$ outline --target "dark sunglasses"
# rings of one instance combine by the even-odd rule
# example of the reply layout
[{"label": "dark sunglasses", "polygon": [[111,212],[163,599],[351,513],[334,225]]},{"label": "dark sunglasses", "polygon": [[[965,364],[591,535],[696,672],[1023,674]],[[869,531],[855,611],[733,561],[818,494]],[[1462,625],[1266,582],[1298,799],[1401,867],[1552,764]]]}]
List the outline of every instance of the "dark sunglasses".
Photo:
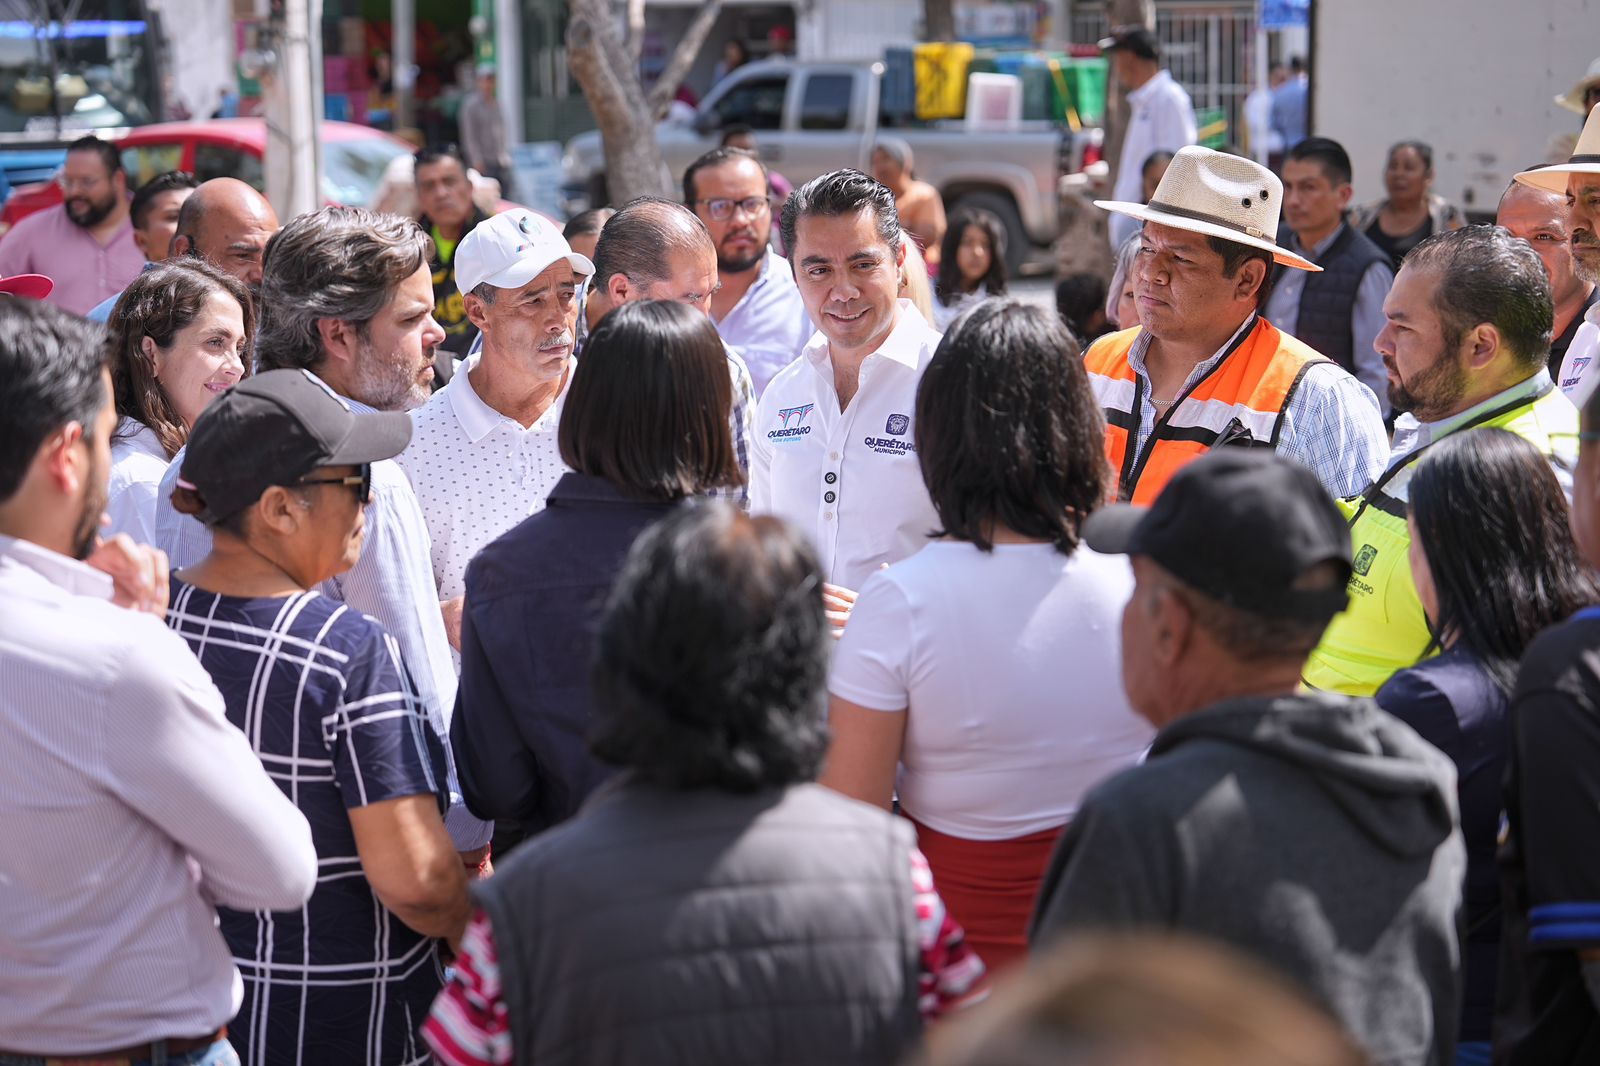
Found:
[{"label": "dark sunglasses", "polygon": [[358,465],[358,473],[340,478],[305,478],[295,484],[302,485],[340,485],[356,489],[356,493],[359,503],[364,506],[371,502],[371,481],[372,467],[369,462]]}]

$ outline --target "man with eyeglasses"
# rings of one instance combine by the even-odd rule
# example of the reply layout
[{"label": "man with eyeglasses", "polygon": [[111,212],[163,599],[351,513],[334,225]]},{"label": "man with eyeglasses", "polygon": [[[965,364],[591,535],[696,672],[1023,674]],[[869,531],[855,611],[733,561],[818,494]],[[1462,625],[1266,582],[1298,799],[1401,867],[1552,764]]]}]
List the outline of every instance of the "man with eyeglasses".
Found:
[{"label": "man with eyeglasses", "polygon": [[758,398],[772,377],[795,359],[815,331],[788,263],[770,247],[773,216],[768,170],[755,154],[741,148],[723,147],[704,154],[687,168],[683,182],[684,200],[706,226],[716,247],[719,289],[712,294],[710,314],[725,342],[745,359]]},{"label": "man with eyeglasses", "polygon": [[70,144],[58,181],[65,197],[62,205],[26,217],[10,230],[0,244],[0,275],[43,273],[54,279],[55,286],[47,301],[81,316],[106,299],[120,292],[144,268],[145,256],[134,241],[126,176],[117,148],[91,135]]}]

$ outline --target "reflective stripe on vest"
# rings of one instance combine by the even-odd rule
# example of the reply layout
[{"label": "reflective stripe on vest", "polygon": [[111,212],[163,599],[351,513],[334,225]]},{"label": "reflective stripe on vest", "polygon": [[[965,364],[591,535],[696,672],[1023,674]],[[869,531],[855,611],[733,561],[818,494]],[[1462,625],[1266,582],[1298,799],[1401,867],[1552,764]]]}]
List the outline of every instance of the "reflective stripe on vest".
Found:
[{"label": "reflective stripe on vest", "polygon": [[1107,422],[1107,454],[1118,475],[1118,498],[1149,504],[1181,466],[1217,447],[1236,445],[1276,446],[1281,429],[1284,409],[1309,367],[1328,361],[1307,346],[1279,331],[1260,316],[1253,327],[1243,333],[1228,352],[1166,412],[1160,413],[1142,451],[1136,454],[1145,383],[1133,372],[1127,357],[1140,331],[1137,327],[1100,338],[1085,355],[1085,367]]},{"label": "reflective stripe on vest", "polygon": [[[1304,682],[1312,688],[1370,697],[1395,671],[1407,668],[1437,650],[1416,590],[1409,561],[1408,485],[1425,447],[1407,457],[1360,496],[1338,502],[1351,524],[1353,571],[1348,587],[1350,606],[1334,619],[1305,667]],[[1578,413],[1569,400],[1551,385],[1542,393],[1490,412],[1452,432],[1482,427],[1501,428],[1526,438],[1549,457],[1556,451],[1551,436],[1578,432]]]}]

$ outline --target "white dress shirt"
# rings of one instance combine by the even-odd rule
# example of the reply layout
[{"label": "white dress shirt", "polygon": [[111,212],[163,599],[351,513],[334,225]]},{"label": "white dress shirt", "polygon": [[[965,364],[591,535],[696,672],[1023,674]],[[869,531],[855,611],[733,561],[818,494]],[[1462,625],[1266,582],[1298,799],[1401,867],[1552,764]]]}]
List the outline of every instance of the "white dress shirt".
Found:
[{"label": "white dress shirt", "polygon": [[111,461],[106,509],[112,523],[102,531],[102,536],[109,539],[119,533],[127,532],[137,544],[154,544],[156,495],[169,460],[154,430],[127,416],[120,420],[111,445]]},{"label": "white dress shirt", "polygon": [[751,512],[776,514],[796,524],[816,545],[825,580],[855,590],[883,565],[905,558],[922,548],[939,522],[923,481],[914,445],[915,397],[921,374],[941,339],[908,300],[899,300],[898,323],[878,351],[867,357],[860,367],[858,389],[847,408],[841,411],[826,337],[819,332],[806,346],[801,357],[774,378],[761,399],[751,441]]},{"label": "white dress shirt", "polygon": [[720,322],[713,319],[725,343],[742,357],[752,378],[755,396],[759,397],[774,376],[797,358],[815,330],[806,310],[788,262],[769,247],[761,264],[758,279]]},{"label": "white dress shirt", "polygon": [[1596,376],[1595,364],[1600,361],[1600,301],[1589,307],[1564,357],[1560,370],[1558,386],[1580,409],[1586,404],[1600,378]]},{"label": "white dress shirt", "polygon": [[[1373,345],[1386,322],[1383,303],[1394,281],[1394,272],[1387,260],[1370,265],[1359,282],[1351,311],[1352,358],[1355,377],[1370,388],[1386,415],[1388,411],[1387,393],[1388,375],[1382,359]],[[1298,314],[1309,271],[1285,268],[1273,284],[1264,313],[1267,320],[1286,334],[1297,337]],[[1317,262],[1347,228],[1341,223],[1330,234],[1310,249],[1305,249],[1292,231],[1286,241],[1289,250]]]},{"label": "white dress shirt", "polygon": [[[1176,152],[1179,148],[1196,143],[1198,136],[1191,97],[1164,69],[1160,69],[1152,79],[1128,94],[1129,122],[1121,153],[1117,179],[1112,198],[1117,201],[1143,203],[1142,167],[1145,160],[1156,151]],[[1110,219],[1111,246],[1118,249],[1139,227],[1139,221],[1128,216],[1113,213]]]},{"label": "white dress shirt", "polygon": [[564,380],[550,408],[528,428],[488,406],[474,389],[470,376],[480,357],[465,361],[450,382],[412,415],[414,432],[406,451],[396,459],[411,480],[429,532],[433,574],[440,601],[465,594],[464,573],[476,552],[533,513],[544,508],[549,491],[568,469],[560,455],[557,429],[575,364],[570,359]]},{"label": "white dress shirt", "polygon": [[[318,585],[317,590],[376,619],[398,643],[402,660],[410,673],[433,726],[448,748],[449,723],[454,711],[457,679],[433,574],[427,525],[409,478],[395,460],[372,463],[372,499],[366,510],[364,541],[359,561],[348,571]],[[181,450],[169,466],[157,495],[156,546],[165,551],[174,570],[195,565],[211,552],[211,531],[193,517],[179,514],[169,502],[185,455]],[[493,825],[473,817],[463,805],[453,759],[448,772],[452,804],[445,821],[458,850],[471,851],[489,842]],[[346,397],[339,399],[361,414],[373,410]]]},{"label": "white dress shirt", "polygon": [[242,984],[217,925],[215,903],[239,909],[285,910],[301,907],[316,886],[317,858],[307,821],[265,773],[244,735],[226,721],[223,699],[187,646],[156,617],[113,606],[111,579],[86,565],[28,542],[0,536],[0,760],[0,998],[0,1039],[7,1049],[50,1055],[77,1055],[215,1030],[232,1019],[241,1002]]}]

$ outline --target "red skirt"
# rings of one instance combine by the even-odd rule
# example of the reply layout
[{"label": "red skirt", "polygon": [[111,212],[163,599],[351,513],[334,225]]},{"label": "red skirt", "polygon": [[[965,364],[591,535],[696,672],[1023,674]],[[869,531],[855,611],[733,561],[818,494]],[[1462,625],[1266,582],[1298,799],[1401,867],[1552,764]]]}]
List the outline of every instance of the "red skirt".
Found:
[{"label": "red skirt", "polygon": [[909,817],[916,830],[920,849],[929,862],[937,889],[951,915],[964,927],[967,942],[983,960],[991,976],[1027,957],[1027,928],[1040,882],[1063,826],[1008,840],[970,840],[941,833]]}]

